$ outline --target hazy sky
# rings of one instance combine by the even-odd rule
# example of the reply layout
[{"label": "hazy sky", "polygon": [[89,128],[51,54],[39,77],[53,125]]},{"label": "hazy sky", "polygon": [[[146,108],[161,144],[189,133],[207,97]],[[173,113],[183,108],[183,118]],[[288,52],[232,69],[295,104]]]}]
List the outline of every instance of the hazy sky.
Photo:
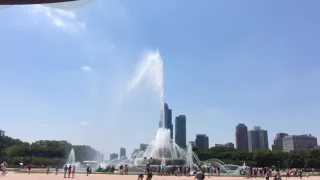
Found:
[{"label": "hazy sky", "polygon": [[164,71],[165,100],[173,110],[173,117],[184,113],[187,117],[187,140],[194,140],[196,133],[207,134],[210,139],[210,145],[235,141],[235,126],[239,123],[245,123],[250,129],[258,125],[268,130],[270,147],[277,131],[295,134],[310,133],[320,138],[319,124],[320,114],[320,48],[319,1],[279,0],[259,1],[255,0],[229,1],[204,0],[200,1],[173,0],[96,0],[93,4],[73,12],[54,10],[41,6],[19,6],[7,8],[0,11],[1,62],[0,79],[0,128],[6,131],[7,135],[30,142],[41,139],[67,140],[74,144],[88,144],[106,154],[119,151],[119,147],[126,147],[129,154],[142,143],[149,143],[153,138],[160,117],[158,95],[149,84],[141,85],[129,94],[125,93],[127,84],[134,75],[142,55],[147,50],[159,50],[163,59]]}]

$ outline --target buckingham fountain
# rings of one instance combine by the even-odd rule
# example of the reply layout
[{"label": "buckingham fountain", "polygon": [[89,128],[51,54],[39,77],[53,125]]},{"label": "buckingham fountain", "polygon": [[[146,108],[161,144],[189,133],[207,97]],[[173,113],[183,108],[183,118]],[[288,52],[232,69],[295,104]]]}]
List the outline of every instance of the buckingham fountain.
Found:
[{"label": "buckingham fountain", "polygon": [[145,151],[135,152],[129,159],[119,160],[112,160],[102,166],[113,165],[127,165],[131,166],[142,167],[147,165],[152,166],[187,166],[192,168],[196,168],[195,164],[200,163],[198,157],[194,154],[190,144],[187,149],[180,148],[170,137],[170,130],[166,128],[164,119],[165,115],[164,108],[164,85],[163,66],[163,62],[159,52],[157,51],[155,52],[146,53],[142,58],[141,63],[132,79],[129,83],[127,89],[128,95],[133,90],[140,86],[142,83],[146,83],[151,86],[154,91],[159,95],[160,111],[160,122],[161,126],[157,129],[154,140],[149,144]]},{"label": "buckingham fountain", "polygon": [[142,168],[146,166],[156,167],[163,166],[172,167],[170,166],[182,167],[186,166],[192,168],[190,169],[195,170],[201,162],[196,155],[192,150],[192,146],[189,144],[187,149],[180,148],[170,137],[170,130],[165,128],[159,128],[156,133],[155,138],[148,146],[145,151],[139,151],[133,154],[129,159],[119,160],[118,159],[110,161],[102,166],[115,165],[117,170],[119,165],[127,165],[130,167],[137,167]]},{"label": "buckingham fountain", "polygon": [[139,166],[143,166],[147,165],[154,166],[186,166],[194,168],[195,166],[194,161],[199,164],[200,162],[196,155],[194,154],[190,145],[188,149],[183,149],[178,146],[170,137],[170,130],[165,128],[158,128],[155,138],[149,145],[145,151],[141,151],[137,153],[137,154],[134,158],[134,165]]},{"label": "buckingham fountain", "polygon": [[105,168],[110,165],[115,166],[115,169],[119,169],[119,165],[128,165],[130,168],[143,170],[145,166],[155,167],[164,166],[170,167],[172,166],[181,167],[191,167],[191,172],[196,170],[200,165],[206,167],[218,166],[227,174],[233,174],[226,164],[219,160],[214,160],[203,162],[201,162],[197,156],[192,150],[192,146],[190,143],[186,149],[180,147],[170,138],[170,129],[166,128],[164,117],[165,117],[164,106],[164,85],[163,66],[163,62],[159,52],[157,50],[156,52],[146,53],[136,73],[136,74],[130,82],[128,88],[128,92],[129,92],[137,87],[143,82],[149,83],[159,95],[160,107],[161,107],[160,116],[160,121],[161,127],[158,128],[153,141],[148,146],[145,151],[141,151],[135,152],[129,159],[115,159],[105,163],[100,163],[100,168]]}]

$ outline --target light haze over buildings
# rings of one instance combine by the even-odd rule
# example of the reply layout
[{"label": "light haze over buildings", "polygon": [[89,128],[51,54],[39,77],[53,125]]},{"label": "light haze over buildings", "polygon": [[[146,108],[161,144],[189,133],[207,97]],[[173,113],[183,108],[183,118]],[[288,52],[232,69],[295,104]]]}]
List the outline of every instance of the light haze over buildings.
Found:
[{"label": "light haze over buildings", "polygon": [[255,151],[258,150],[267,150],[269,149],[268,140],[268,134],[267,130],[260,129],[262,128],[258,126],[255,126],[253,129],[253,130],[248,131],[248,138],[249,152]]}]

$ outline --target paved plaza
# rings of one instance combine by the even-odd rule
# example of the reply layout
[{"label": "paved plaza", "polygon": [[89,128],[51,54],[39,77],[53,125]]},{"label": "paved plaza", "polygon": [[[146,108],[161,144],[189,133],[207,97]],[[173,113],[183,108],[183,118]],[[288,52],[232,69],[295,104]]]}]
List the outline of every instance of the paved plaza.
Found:
[{"label": "paved plaza", "polygon": [[[51,174],[48,175],[43,173],[33,173],[29,175],[26,173],[19,173],[9,172],[5,177],[1,176],[0,179],[11,180],[61,180],[70,179],[68,178],[63,178],[63,174],[61,173],[57,175]],[[84,174],[76,174],[76,175],[75,179],[80,180],[109,180],[107,179],[114,180],[137,180],[137,175],[118,175],[96,174],[92,174],[88,176]],[[155,176],[151,179],[154,180],[194,180],[194,176],[188,177],[183,176],[179,177],[173,176]],[[242,177],[206,177],[206,180],[244,180],[244,178]],[[312,176],[307,178],[303,176],[303,180],[320,180],[320,176]],[[293,177],[292,180],[298,180],[301,178]],[[287,179],[284,176],[283,179]],[[263,179],[261,178],[256,178],[259,179]]]}]

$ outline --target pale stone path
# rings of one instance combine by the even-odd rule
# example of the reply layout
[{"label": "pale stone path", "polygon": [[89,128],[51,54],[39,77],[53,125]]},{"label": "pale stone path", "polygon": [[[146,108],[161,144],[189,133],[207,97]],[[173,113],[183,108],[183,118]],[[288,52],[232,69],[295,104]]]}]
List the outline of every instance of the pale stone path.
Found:
[{"label": "pale stone path", "polygon": [[[0,180],[65,180],[70,178],[63,178],[63,174],[61,173],[57,175],[51,174],[48,175],[43,173],[33,173],[29,175],[26,173],[19,173],[9,172],[5,177],[1,176]],[[76,174],[75,180],[80,180],[137,180],[137,175],[118,175],[96,174],[92,174],[88,176],[84,174]],[[165,176],[155,176],[151,179],[154,180],[194,180],[193,176],[189,177],[185,177]],[[206,179],[204,180],[244,180],[244,178],[242,177],[206,177]],[[303,180],[320,180],[320,176],[313,176],[308,178],[304,177],[303,176]],[[300,180],[300,178],[296,178],[296,177],[288,179],[284,177],[281,179],[286,180]],[[252,180],[258,180],[262,180],[262,178],[252,178]]]}]

